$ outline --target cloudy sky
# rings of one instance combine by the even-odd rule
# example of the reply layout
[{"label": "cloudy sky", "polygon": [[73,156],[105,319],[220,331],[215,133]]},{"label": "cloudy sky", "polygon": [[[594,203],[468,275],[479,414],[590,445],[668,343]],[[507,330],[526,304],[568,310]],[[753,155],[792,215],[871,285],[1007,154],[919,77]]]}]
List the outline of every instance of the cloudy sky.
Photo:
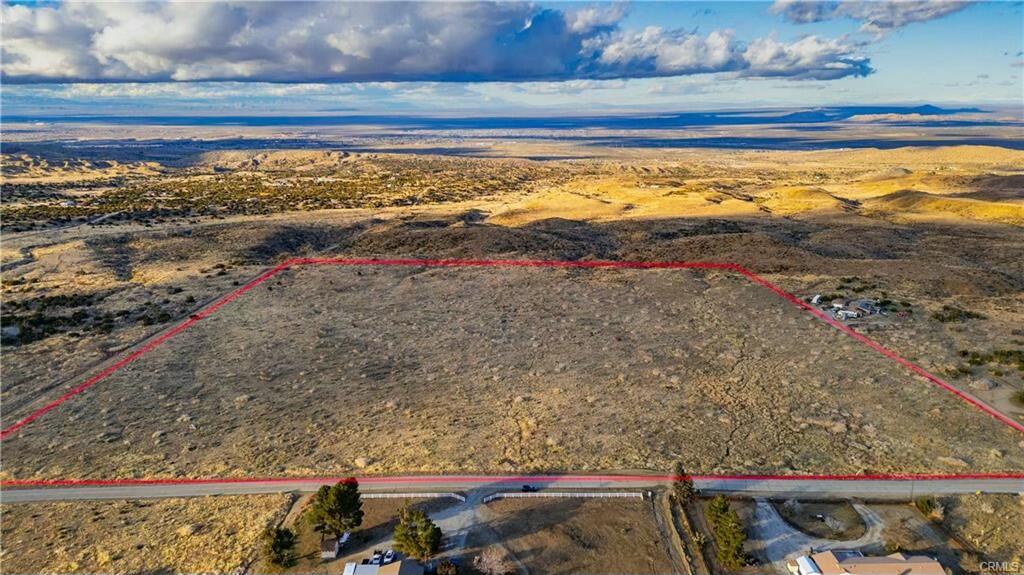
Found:
[{"label": "cloudy sky", "polygon": [[956,0],[838,1],[777,0],[773,2],[581,3],[501,3],[129,2],[11,2],[3,4],[0,72],[3,114],[114,113],[166,113],[475,112],[492,113],[544,110],[600,111],[880,103],[1021,104],[1024,39],[1022,2],[968,2]]}]

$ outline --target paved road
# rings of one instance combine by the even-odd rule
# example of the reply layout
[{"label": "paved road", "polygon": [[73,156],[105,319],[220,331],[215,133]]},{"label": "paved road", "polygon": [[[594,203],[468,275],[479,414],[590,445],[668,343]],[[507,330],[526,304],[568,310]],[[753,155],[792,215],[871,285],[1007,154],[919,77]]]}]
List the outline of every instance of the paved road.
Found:
[{"label": "paved road", "polygon": [[[766,497],[860,498],[906,500],[920,494],[995,493],[1024,493],[1024,478],[1004,479],[981,478],[975,479],[956,479],[952,478],[904,480],[868,479],[837,480],[833,479],[803,479],[697,478],[695,485],[706,492]],[[164,483],[123,483],[112,485],[38,486],[17,486],[5,485],[0,488],[0,503],[100,499],[135,499],[314,491],[321,485],[336,482],[338,478],[308,479],[261,480]],[[410,491],[432,492],[443,491],[495,491],[515,489],[526,483],[542,488],[555,487],[562,489],[648,489],[668,485],[671,481],[667,477],[636,475],[574,476],[419,476],[361,478],[361,489],[365,492]]]}]

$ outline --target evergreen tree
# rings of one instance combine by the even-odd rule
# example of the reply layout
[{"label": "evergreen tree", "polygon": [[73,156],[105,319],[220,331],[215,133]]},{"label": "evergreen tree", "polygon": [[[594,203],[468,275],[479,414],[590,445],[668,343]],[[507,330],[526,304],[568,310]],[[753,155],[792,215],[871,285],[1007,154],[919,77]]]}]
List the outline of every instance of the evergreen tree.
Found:
[{"label": "evergreen tree", "polygon": [[395,530],[394,537],[396,544],[396,549],[407,555],[423,561],[427,560],[436,553],[440,545],[442,534],[440,528],[435,525],[423,511],[411,508],[407,503],[399,512],[399,522]]},{"label": "evergreen tree", "polygon": [[296,543],[296,536],[290,529],[286,528],[275,527],[267,530],[264,535],[264,551],[269,561],[274,565],[281,567],[287,568],[295,565],[296,561],[295,547]]},{"label": "evergreen tree", "polygon": [[721,495],[714,498],[708,506],[707,516],[714,532],[717,549],[717,559],[725,567],[731,569],[741,569],[745,563],[745,555],[743,549],[746,538],[738,515],[731,507],[727,499]]},{"label": "evergreen tree", "polygon": [[338,536],[361,525],[363,516],[362,505],[359,489],[358,482],[354,477],[350,477],[332,486],[321,486],[314,498],[307,517],[317,531]]},{"label": "evergreen tree", "polygon": [[696,494],[696,490],[692,478],[686,472],[681,462],[677,461],[674,466],[673,471],[673,495],[680,505],[686,505],[691,502]]}]

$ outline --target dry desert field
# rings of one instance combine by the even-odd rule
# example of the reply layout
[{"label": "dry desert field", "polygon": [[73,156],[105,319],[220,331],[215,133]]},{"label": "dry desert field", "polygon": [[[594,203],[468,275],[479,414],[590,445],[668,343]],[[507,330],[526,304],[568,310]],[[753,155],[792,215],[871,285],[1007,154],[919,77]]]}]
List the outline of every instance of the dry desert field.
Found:
[{"label": "dry desert field", "polygon": [[5,505],[1,508],[3,549],[1,558],[3,573],[228,573],[248,565],[255,560],[259,539],[267,525],[277,522],[287,510],[290,498],[284,495],[210,497],[187,499],[64,502]]},{"label": "dry desert field", "polygon": [[[712,473],[1000,472],[1024,469],[1021,435],[734,273],[701,271],[464,269],[301,267],[279,274],[110,377],[6,437],[4,478],[207,476],[263,474],[642,470],[663,472],[679,459],[691,470]],[[968,147],[793,152],[588,148],[597,158],[573,157],[580,148],[549,141],[554,160],[523,159],[535,143],[491,148],[496,157],[309,151],[215,151],[148,164],[60,164],[29,156],[5,173],[4,292],[4,377],[0,389],[8,427],[215,300],[290,257],[432,257],[579,260],[712,261],[740,263],[799,296],[865,297],[886,303],[889,314],[852,322],[851,326],[1021,422],[1024,266],[1020,190],[1024,153],[1002,148]],[[87,168],[117,172],[68,189],[61,178]],[[337,197],[343,210],[307,200]],[[99,223],[65,212],[84,207]]]},{"label": "dry desert field", "polygon": [[1000,471],[1024,468],[1018,433],[743,277],[726,271],[421,267],[302,265],[278,274],[23,429],[5,443],[5,472],[17,478],[178,476],[327,475],[362,473],[666,470],[678,459],[696,473],[842,473]]}]

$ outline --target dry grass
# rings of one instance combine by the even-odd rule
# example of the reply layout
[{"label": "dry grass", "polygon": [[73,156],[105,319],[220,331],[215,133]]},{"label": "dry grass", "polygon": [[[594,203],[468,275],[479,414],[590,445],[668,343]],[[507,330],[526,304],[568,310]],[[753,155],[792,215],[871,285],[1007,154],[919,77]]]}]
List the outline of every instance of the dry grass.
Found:
[{"label": "dry grass", "polygon": [[959,218],[1019,225],[1024,224],[1024,205],[974,199],[942,197],[919,191],[903,190],[877,198],[865,203],[865,208],[872,212],[886,214],[892,217],[906,218],[910,215],[929,217]]},{"label": "dry grass", "polygon": [[933,385],[924,382],[763,289],[731,274],[654,270],[450,269],[315,267],[292,270],[278,276],[30,426],[5,443],[5,472],[15,477],[225,476],[248,475],[640,469],[665,470],[680,458],[690,470],[705,472],[951,472],[966,466],[979,471],[1024,468],[1016,433]]},{"label": "dry grass", "polygon": [[649,502],[637,500],[589,499],[507,499],[488,504],[484,513],[488,527],[530,572],[552,574],[589,573],[671,573],[673,569],[666,545],[658,531]]},{"label": "dry grass", "polygon": [[[356,457],[374,460],[366,472],[641,468],[663,470],[684,456],[692,469],[731,471],[907,471],[1014,470],[1023,466],[1020,438],[758,289],[720,277],[643,275],[617,285],[595,276],[554,275],[534,281],[513,272],[451,275],[452,286],[432,272],[416,279],[367,282],[303,270],[304,279],[250,294],[128,371],[96,387],[31,426],[5,449],[7,475],[300,473],[351,471]],[[1024,346],[1013,321],[1023,310],[1022,228],[956,215],[897,224],[864,208],[870,198],[913,184],[944,200],[1009,205],[1024,154],[1000,149],[950,149],[789,153],[676,151],[599,161],[550,162],[541,174],[531,162],[377,157],[358,168],[391,177],[408,167],[424,178],[453,177],[464,164],[483,179],[514,167],[515,177],[572,176],[564,185],[439,206],[281,214],[269,218],[233,217],[225,222],[178,220],[147,228],[134,224],[4,236],[4,301],[27,305],[48,297],[99,294],[103,300],[85,309],[87,318],[117,317],[109,333],[89,329],[94,320],[34,342],[4,347],[4,418],[22,417],[83,377],[88,370],[285,257],[326,253],[342,255],[731,261],[748,266],[802,295],[835,292],[841,276],[857,276],[873,287],[859,295],[909,301],[914,315],[864,323],[857,328],[938,374],[958,373],[958,349],[988,351]],[[323,152],[237,152],[208,155],[192,170],[262,170],[271,178],[323,176],[354,158]],[[1009,399],[1024,383],[1016,371],[982,365],[952,382],[1018,418],[1024,415]],[[931,312],[950,302],[984,313],[988,319],[944,325],[930,319]],[[406,315],[381,324],[378,301]],[[395,430],[399,454],[393,456],[379,429]],[[957,194],[997,194],[990,199],[965,199]],[[663,312],[670,307],[679,311],[672,326]],[[152,305],[165,312],[146,324]],[[459,432],[432,437],[439,425]],[[71,314],[74,310],[55,307],[45,314]],[[5,304],[5,327],[14,316]]]},{"label": "dry grass", "polygon": [[876,554],[890,553],[896,550],[913,555],[924,555],[935,558],[945,567],[951,569],[955,572],[978,573],[978,559],[970,550],[964,549],[938,525],[930,521],[911,505],[880,504],[870,506],[879,516],[885,524],[882,536],[883,544],[867,549],[867,553]]},{"label": "dry grass", "polygon": [[957,497],[944,497],[940,501],[944,508],[943,528],[966,543],[986,561],[1023,563],[1024,559],[1024,531],[1020,527],[1024,522],[1024,495],[966,495]]},{"label": "dry grass", "polygon": [[144,572],[229,573],[253,560],[259,538],[265,527],[281,516],[289,499],[283,495],[249,495],[151,501],[112,501],[41,503],[6,505],[2,507],[3,571],[7,573],[134,573]]},{"label": "dry grass", "polygon": [[861,537],[865,532],[865,523],[856,510],[849,502],[826,502],[794,501],[775,502],[775,507],[784,520],[806,534],[819,538],[841,540],[852,540]]}]

